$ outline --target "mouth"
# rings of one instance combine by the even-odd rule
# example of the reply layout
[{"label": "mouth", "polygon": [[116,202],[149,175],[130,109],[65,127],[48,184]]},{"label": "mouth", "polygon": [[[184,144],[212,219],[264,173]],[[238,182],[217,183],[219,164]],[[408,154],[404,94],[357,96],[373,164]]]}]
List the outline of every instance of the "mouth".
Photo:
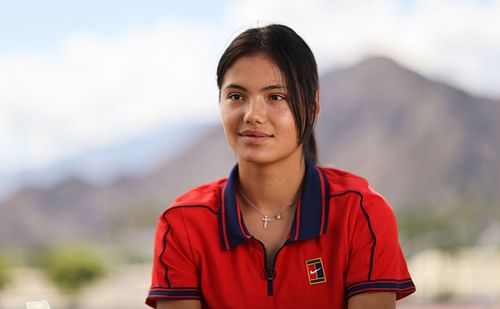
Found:
[{"label": "mouth", "polygon": [[262,131],[256,130],[243,130],[238,133],[238,135],[242,137],[245,141],[252,143],[260,143],[265,141],[273,137],[273,135]]},{"label": "mouth", "polygon": [[255,137],[272,137],[272,135],[264,132],[263,131],[255,130],[244,130],[240,132],[239,133],[240,136]]}]

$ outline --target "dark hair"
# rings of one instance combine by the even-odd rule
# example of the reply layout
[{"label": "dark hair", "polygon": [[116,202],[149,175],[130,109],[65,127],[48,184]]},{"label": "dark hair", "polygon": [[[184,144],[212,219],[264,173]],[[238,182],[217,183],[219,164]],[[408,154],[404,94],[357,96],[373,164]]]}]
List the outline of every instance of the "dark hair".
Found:
[{"label": "dark hair", "polygon": [[293,113],[298,134],[298,143],[303,145],[304,157],[317,163],[317,149],[314,132],[314,128],[317,114],[316,95],[319,88],[319,81],[316,62],[312,51],[302,38],[292,29],[283,25],[273,24],[268,26],[248,29],[236,37],[225,50],[219,61],[217,69],[217,84],[220,92],[225,74],[235,61],[242,57],[260,53],[264,53],[272,59],[284,76],[286,83],[289,98],[288,102],[290,109]]}]

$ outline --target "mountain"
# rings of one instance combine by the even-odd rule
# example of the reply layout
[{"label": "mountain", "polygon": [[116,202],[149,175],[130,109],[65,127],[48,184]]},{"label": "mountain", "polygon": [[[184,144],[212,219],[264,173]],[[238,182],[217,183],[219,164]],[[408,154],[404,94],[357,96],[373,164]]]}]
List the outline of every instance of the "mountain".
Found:
[{"label": "mountain", "polygon": [[0,200],[22,186],[49,187],[63,181],[67,178],[76,177],[82,178],[94,183],[108,183],[113,179],[121,175],[144,173],[161,162],[166,160],[178,153],[184,147],[190,144],[194,138],[206,129],[207,123],[191,126],[183,125],[167,126],[127,140],[88,150],[37,170],[24,170],[11,175],[0,175]]},{"label": "mountain", "polygon": [[[497,119],[500,114],[500,101],[475,97],[443,83],[430,80],[386,58],[379,57],[365,60],[353,66],[325,74],[321,78],[321,113],[317,129],[321,164],[351,171],[367,178],[375,189],[385,195],[396,210],[410,208],[427,214],[467,198],[471,195],[478,195],[492,201],[498,201],[500,192],[500,125]],[[121,177],[109,184],[97,186],[78,179],[67,179],[47,189],[25,188],[0,204],[0,247],[38,245],[61,241],[83,240],[128,245],[149,252],[156,218],[175,196],[196,185],[227,175],[236,160],[226,143],[220,125],[205,129],[201,136],[181,152],[141,175]],[[492,202],[484,213],[486,217],[497,207]]]},{"label": "mountain", "polygon": [[321,91],[322,112],[317,131],[321,149],[320,153],[323,163],[347,169],[367,177],[375,188],[386,195],[395,205],[417,205],[455,202],[466,194],[481,194],[498,197],[500,186],[500,125],[500,101],[474,97],[460,90],[439,82],[432,81],[402,67],[390,59],[382,58],[371,58],[353,67],[323,75],[321,81]]}]

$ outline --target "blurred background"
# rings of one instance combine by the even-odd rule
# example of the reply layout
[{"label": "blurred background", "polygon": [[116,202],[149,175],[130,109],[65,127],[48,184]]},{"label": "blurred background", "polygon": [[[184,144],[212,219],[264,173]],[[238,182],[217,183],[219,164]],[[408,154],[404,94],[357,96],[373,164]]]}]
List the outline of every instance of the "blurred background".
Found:
[{"label": "blurred background", "polygon": [[0,309],[25,308],[25,301],[47,299],[53,308],[143,308],[149,284],[154,229],[158,216],[173,198],[193,186],[226,175],[236,160],[225,143],[219,120],[218,95],[215,78],[217,60],[231,39],[246,28],[282,22],[294,28],[308,43],[316,55],[320,71],[322,111],[317,129],[321,164],[361,174],[391,202],[399,222],[400,240],[418,291],[400,303],[400,308],[500,308],[500,0],[387,0],[353,1],[336,0],[178,1],[69,1],[0,1]]}]

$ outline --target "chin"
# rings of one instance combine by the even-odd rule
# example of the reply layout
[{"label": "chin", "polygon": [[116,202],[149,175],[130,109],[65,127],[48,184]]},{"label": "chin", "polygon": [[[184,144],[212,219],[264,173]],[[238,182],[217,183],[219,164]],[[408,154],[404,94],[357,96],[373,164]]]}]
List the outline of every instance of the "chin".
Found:
[{"label": "chin", "polygon": [[285,154],[282,155],[265,153],[254,154],[256,153],[251,154],[245,153],[247,154],[237,154],[238,162],[244,161],[250,163],[258,165],[264,165],[281,162],[291,158],[293,155],[293,153]]},{"label": "chin", "polygon": [[244,161],[249,163],[258,164],[268,164],[277,161],[276,158],[271,158],[267,156],[259,155],[239,155],[238,153],[237,158],[238,156],[238,162]]},{"label": "chin", "polygon": [[276,163],[283,161],[291,160],[302,158],[302,149],[301,147],[286,149],[279,149],[282,151],[277,151],[278,149],[271,147],[256,148],[242,147],[238,147],[239,145],[235,146],[237,147],[232,147],[237,157],[239,163],[243,161],[254,164],[261,165]]}]

